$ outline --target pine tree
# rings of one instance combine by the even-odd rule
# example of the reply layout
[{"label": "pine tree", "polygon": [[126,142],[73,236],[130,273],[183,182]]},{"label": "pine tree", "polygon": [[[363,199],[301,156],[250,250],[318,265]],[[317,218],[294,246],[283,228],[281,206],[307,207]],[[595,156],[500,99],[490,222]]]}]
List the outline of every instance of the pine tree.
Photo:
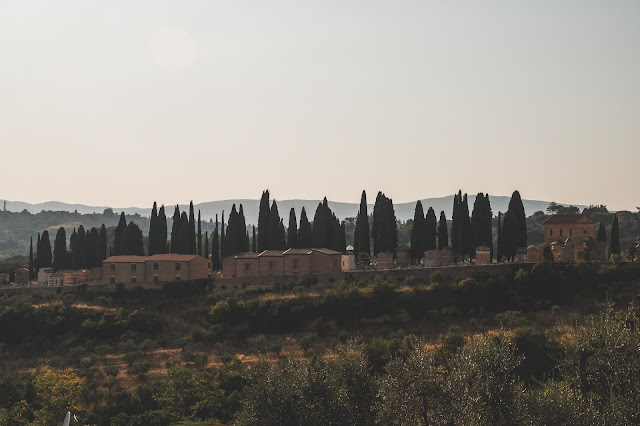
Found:
[{"label": "pine tree", "polygon": [[297,221],[294,208],[290,208],[289,223],[287,237],[287,248],[297,248],[298,246],[297,225]]},{"label": "pine tree", "polygon": [[449,246],[448,230],[446,217],[444,211],[441,211],[440,216],[438,227],[438,249],[441,250],[444,248],[450,247]]},{"label": "pine tree", "polygon": [[28,268],[29,270],[29,280],[31,281],[35,280],[34,256],[33,251],[33,239],[31,236],[30,241],[29,262]]},{"label": "pine tree", "polygon": [[621,251],[620,245],[620,241],[619,224],[617,215],[614,214],[613,223],[612,223],[610,240],[610,250],[611,254],[619,256]]},{"label": "pine tree", "polygon": [[133,255],[144,256],[144,252],[143,239],[142,232],[138,225],[133,222],[129,222],[123,234],[121,250],[122,255]]},{"label": "pine tree", "polygon": [[197,228],[197,253],[200,257],[201,256],[203,255],[202,246],[202,240],[201,215],[200,210],[198,211]]},{"label": "pine tree", "polygon": [[41,237],[40,244],[38,251],[38,264],[39,268],[48,268],[52,266],[52,250],[48,230],[44,230]]},{"label": "pine tree", "polygon": [[181,215],[178,204],[176,205],[173,216],[172,223],[171,239],[170,244],[171,242],[170,253],[180,253],[180,242],[179,244],[180,237],[181,219]]},{"label": "pine tree", "polygon": [[270,209],[269,190],[265,190],[267,191],[263,191],[259,205],[258,228],[258,236],[257,247],[259,252],[261,252],[269,248],[270,248],[268,231],[269,233],[270,219],[269,221]]},{"label": "pine tree", "polygon": [[66,233],[64,228],[60,227],[57,232],[54,242],[53,255],[53,269],[57,271],[59,270],[68,269],[69,259],[67,252],[67,248]]},{"label": "pine tree", "polygon": [[424,247],[425,251],[437,249],[437,236],[438,232],[437,227],[437,221],[436,217],[435,212],[432,207],[429,207],[425,219],[425,245]]},{"label": "pine tree", "polygon": [[209,257],[209,244],[208,231],[205,231],[204,250],[204,256],[207,260]]},{"label": "pine tree", "polygon": [[189,219],[188,242],[186,254],[197,254],[196,235],[196,229],[195,216],[193,202],[190,200]]},{"label": "pine tree", "polygon": [[107,257],[107,235],[106,228],[104,224],[102,224],[99,234],[98,239],[96,250],[96,257],[97,265],[95,266],[100,266]]},{"label": "pine tree", "polygon": [[212,270],[217,272],[220,268],[219,243],[218,217],[216,213],[215,227],[212,241],[212,248],[211,252],[212,256]]},{"label": "pine tree", "polygon": [[[280,226],[281,222],[276,201],[274,200],[271,207],[269,214],[269,221],[267,229],[268,240],[267,244],[266,249],[274,250],[285,249],[286,243],[281,244],[280,231],[281,233]],[[259,233],[257,238],[260,238],[260,233]],[[260,232],[260,228],[257,230]]]},{"label": "pine tree", "polygon": [[116,256],[121,254],[120,250],[121,250],[123,234],[127,226],[127,224],[124,212],[121,212],[120,218],[115,230],[114,242],[113,246],[112,255]]},{"label": "pine tree", "polygon": [[361,198],[360,208],[356,219],[356,223],[354,233],[354,255],[357,260],[359,257],[360,253],[366,253],[368,257],[371,254],[369,220],[367,209],[366,192],[363,190]]},{"label": "pine tree", "polygon": [[252,228],[253,235],[252,238],[252,252],[256,254],[257,248],[256,233],[256,229],[254,225]]},{"label": "pine tree", "polygon": [[423,258],[426,250],[426,234],[427,234],[425,217],[422,204],[420,200],[417,200],[414,212],[413,224],[410,237],[412,259],[413,258],[415,262]]},{"label": "pine tree", "polygon": [[298,244],[299,248],[309,248],[313,247],[312,238],[313,240],[312,228],[311,224],[308,220],[305,208],[302,207],[300,220],[300,224],[298,232]]},{"label": "pine tree", "polygon": [[163,254],[168,252],[167,247],[167,234],[168,230],[166,214],[164,205],[161,205],[158,215],[158,220],[157,218],[158,226],[157,225],[158,232],[158,236],[156,242],[157,246],[155,247],[154,254]]},{"label": "pine tree", "polygon": [[606,243],[607,241],[606,232],[605,227],[603,222],[600,222],[599,227],[597,232],[597,236],[596,241],[600,241]]},{"label": "pine tree", "polygon": [[157,203],[154,201],[151,213],[149,225],[148,244],[148,252],[150,256],[156,254],[156,250],[158,245],[159,233],[160,232],[159,225],[157,209]]},{"label": "pine tree", "polygon": [[502,258],[502,248],[503,244],[502,235],[502,214],[503,213],[499,212],[498,217],[497,238],[497,242],[498,246],[497,249],[496,258],[498,262],[501,262]]}]

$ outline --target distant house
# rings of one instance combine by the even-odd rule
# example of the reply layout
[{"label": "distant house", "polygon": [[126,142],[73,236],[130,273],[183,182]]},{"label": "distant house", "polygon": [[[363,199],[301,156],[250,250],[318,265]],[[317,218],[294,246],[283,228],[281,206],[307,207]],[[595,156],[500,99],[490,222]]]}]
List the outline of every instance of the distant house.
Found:
[{"label": "distant house", "polygon": [[243,277],[274,276],[340,272],[342,268],[342,256],[340,252],[320,248],[276,250],[266,250],[260,253],[240,253],[223,259],[223,277]]},{"label": "distant house", "polygon": [[614,214],[617,216],[618,220],[621,225],[631,225],[635,222],[636,218],[636,214],[633,213],[629,211],[618,211]]},{"label": "distant house", "polygon": [[25,284],[29,283],[29,270],[26,268],[19,268],[15,270],[14,271],[14,283],[19,284]]},{"label": "distant house", "polygon": [[594,241],[594,249],[591,255],[592,260],[606,260],[608,251],[605,244],[601,243],[595,241],[596,227],[596,222],[589,216],[585,214],[557,214],[544,221],[545,233],[545,245],[551,247],[555,261],[577,261],[584,258],[584,241],[590,236]]},{"label": "distant house", "polygon": [[210,276],[209,261],[203,257],[196,255],[172,254],[158,254],[151,256],[112,256],[104,260],[102,264],[102,283],[133,283],[156,282],[167,282],[207,278]]}]

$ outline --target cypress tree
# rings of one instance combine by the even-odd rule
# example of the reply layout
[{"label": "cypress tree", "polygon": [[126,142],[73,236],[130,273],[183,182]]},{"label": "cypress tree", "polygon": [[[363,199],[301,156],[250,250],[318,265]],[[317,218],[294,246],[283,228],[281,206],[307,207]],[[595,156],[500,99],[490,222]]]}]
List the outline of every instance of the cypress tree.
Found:
[{"label": "cypress tree", "polygon": [[438,249],[441,250],[444,248],[449,247],[448,229],[447,224],[446,216],[444,211],[441,211],[440,216],[438,227]]},{"label": "cypress tree", "polygon": [[468,197],[465,192],[459,207],[460,215],[460,244],[461,256],[464,258],[473,258],[475,253],[475,249],[473,246],[473,234],[468,205]]},{"label": "cypress tree", "polygon": [[124,212],[121,212],[120,218],[117,227],[116,225],[112,255],[116,256],[121,254],[120,250],[121,250],[123,234],[127,226],[126,220]]},{"label": "cypress tree", "polygon": [[44,230],[41,237],[40,244],[38,251],[38,264],[39,268],[48,268],[52,266],[52,250],[48,230]]},{"label": "cypress tree", "polygon": [[365,253],[369,256],[371,255],[369,220],[367,209],[366,193],[363,189],[362,193],[360,207],[356,220],[356,224],[354,232],[354,254],[356,259],[358,259],[360,253]]},{"label": "cypress tree", "polygon": [[78,232],[79,256],[79,269],[83,269],[87,268],[87,246],[86,248],[87,243],[86,239],[87,236],[83,225],[79,225]]},{"label": "cypress tree", "polygon": [[[514,212],[514,217],[516,226],[515,243],[517,248],[527,247],[527,229],[525,212],[522,200],[519,191],[516,190],[512,195],[508,209]],[[503,233],[504,235],[504,228]]]},{"label": "cypress tree", "polygon": [[340,233],[341,238],[340,241],[339,251],[344,254],[346,253],[346,225],[345,221],[342,221],[340,228],[341,228]]},{"label": "cypress tree", "polygon": [[191,224],[189,223],[189,219],[186,212],[182,211],[180,218],[180,224],[178,236],[178,254],[190,254],[192,246],[191,239],[195,244],[195,239],[194,235],[191,231]]},{"label": "cypress tree", "polygon": [[600,222],[599,227],[597,232],[597,236],[596,241],[600,241],[606,243],[607,241],[606,232],[605,227],[603,222]]},{"label": "cypress tree", "polygon": [[244,236],[244,231],[240,225],[239,215],[236,209],[236,205],[233,204],[230,214],[229,213],[228,225],[226,229],[224,249],[222,251],[223,258],[236,254],[242,251]]},{"label": "cypress tree", "polygon": [[459,193],[454,195],[452,216],[451,237],[451,246],[455,259],[459,256],[461,252],[460,247],[460,207],[462,194],[460,189]]},{"label": "cypress tree", "polygon": [[242,233],[239,232],[239,235],[242,235],[242,240],[240,246],[240,252],[249,252],[249,237],[247,229],[246,221],[242,204],[240,204],[238,214],[238,218],[239,226],[242,231]]},{"label": "cypress tree", "polygon": [[96,250],[96,256],[97,266],[100,266],[107,257],[107,235],[106,228],[104,224],[102,224],[99,234],[98,239]]},{"label": "cypress tree", "polygon": [[188,234],[188,242],[186,254],[197,254],[196,235],[196,230],[195,215],[194,210],[193,203],[194,202],[190,201],[189,216],[189,220],[188,225],[189,223]]},{"label": "cypress tree", "polygon": [[37,237],[36,252],[34,262],[34,267],[37,275],[37,272],[39,269],[38,253],[41,251],[41,239],[40,232],[37,233]]},{"label": "cypress tree", "polygon": [[313,221],[312,234],[312,239],[313,247],[322,248],[330,248],[331,233],[329,212],[330,211],[326,197],[324,197],[323,202],[319,203],[316,209]]},{"label": "cypress tree", "polygon": [[225,250],[225,226],[224,211],[222,211],[221,222],[220,243],[220,266],[222,270],[222,268]]},{"label": "cypress tree", "polygon": [[167,253],[167,234],[168,230],[166,214],[164,205],[161,205],[158,215],[157,223],[158,235],[154,254],[162,254]]},{"label": "cypress tree", "polygon": [[418,261],[423,258],[426,250],[426,234],[427,234],[425,218],[422,204],[420,200],[417,200],[414,212],[413,224],[410,237],[412,258],[416,261]]},{"label": "cypress tree", "polygon": [[498,244],[496,257],[498,262],[501,262],[502,258],[502,247],[503,243],[502,238],[502,214],[503,213],[499,212],[498,217],[497,238],[498,239],[497,244]]},{"label": "cypress tree", "polygon": [[[437,249],[437,243],[436,241],[438,232],[437,227],[437,221],[435,213],[432,207],[429,207],[425,219],[425,245],[424,247],[425,251]],[[445,223],[446,226],[446,220]]]},{"label": "cypress tree", "polygon": [[373,218],[372,235],[374,243],[374,255],[383,252],[394,252],[398,242],[397,231],[397,223],[392,200],[388,198],[381,192],[379,192],[374,207]]},{"label": "cypress tree", "polygon": [[209,257],[209,244],[208,231],[205,231],[204,250],[204,256],[207,260]]},{"label": "cypress tree", "polygon": [[78,234],[75,228],[74,228],[72,233],[70,237],[71,264],[71,269],[76,270],[81,268],[81,262],[80,258],[81,250]]},{"label": "cypress tree", "polygon": [[313,236],[312,233],[312,226],[308,220],[305,208],[303,207],[301,211],[300,225],[298,232],[298,244],[299,248],[310,248],[313,246],[312,241]]},{"label": "cypress tree", "polygon": [[483,245],[493,249],[492,224],[491,225],[492,215],[488,193],[486,196],[482,193],[478,193],[475,200],[472,214],[471,223],[473,234],[473,249]]},{"label": "cypress tree", "polygon": [[259,205],[258,228],[258,234],[257,249],[261,252],[269,248],[269,236],[268,236],[270,220],[269,221],[270,209],[269,190],[265,190],[267,191],[263,191]]},{"label": "cypress tree", "polygon": [[171,240],[170,253],[180,253],[179,247],[181,220],[181,215],[178,204],[175,206],[172,222]]},{"label": "cypress tree", "polygon": [[149,226],[148,243],[148,252],[150,256],[151,256],[157,253],[156,251],[158,246],[159,233],[160,231],[158,227],[159,225],[157,209],[157,203],[154,201],[151,213]]},{"label": "cypress tree", "polygon": [[515,213],[511,210],[509,210],[505,213],[501,230],[501,243],[502,241],[500,252],[502,256],[508,260],[512,260],[515,258],[517,250],[518,226],[517,220],[515,217]]},{"label": "cypress tree", "polygon": [[257,248],[256,234],[256,230],[255,226],[252,226],[252,230],[253,234],[252,239],[252,252],[256,254]]},{"label": "cypress tree", "polygon": [[199,209],[198,213],[197,228],[197,253],[200,257],[201,256],[203,255],[202,246],[202,236],[201,229],[202,231],[201,224],[201,214]]},{"label": "cypress tree", "polygon": [[93,268],[101,266],[99,265],[97,253],[98,252],[97,245],[98,247],[99,234],[98,230],[93,226],[90,231],[87,232],[86,237],[86,262],[87,268]]},{"label": "cypress tree", "polygon": [[144,252],[143,239],[142,232],[138,225],[133,222],[129,222],[125,231],[123,235],[122,242],[121,253],[124,255],[133,255],[144,256]]},{"label": "cypress tree", "polygon": [[611,233],[610,250],[611,254],[617,255],[619,256],[621,251],[620,247],[620,243],[619,224],[617,215],[614,214],[613,223],[612,222]]},{"label": "cypress tree", "polygon": [[280,250],[284,250],[287,248],[286,245],[286,236],[285,229],[283,221],[283,219],[280,219],[279,229],[278,233],[277,244],[277,249]]},{"label": "cypress tree", "polygon": [[212,270],[217,272],[220,268],[219,245],[218,217],[217,213],[216,215],[215,226],[212,241],[212,252],[211,250],[212,258]]},{"label": "cypress tree", "polygon": [[30,241],[29,262],[28,268],[29,270],[29,280],[32,281],[35,279],[34,257],[33,252],[33,239],[31,236]]},{"label": "cypress tree", "polygon": [[[281,244],[280,227],[281,222],[276,201],[274,200],[271,207],[269,214],[269,221],[267,230],[268,240],[266,249],[278,250],[279,249],[285,249],[286,243]],[[258,234],[259,239],[261,234]],[[258,230],[260,233],[260,228]]]},{"label": "cypress tree", "polygon": [[298,246],[297,225],[297,221],[294,208],[290,208],[289,222],[287,238],[287,248],[297,248]]},{"label": "cypress tree", "polygon": [[68,260],[66,234],[64,227],[60,227],[57,232],[54,242],[53,255],[53,269],[57,271],[68,268]]}]

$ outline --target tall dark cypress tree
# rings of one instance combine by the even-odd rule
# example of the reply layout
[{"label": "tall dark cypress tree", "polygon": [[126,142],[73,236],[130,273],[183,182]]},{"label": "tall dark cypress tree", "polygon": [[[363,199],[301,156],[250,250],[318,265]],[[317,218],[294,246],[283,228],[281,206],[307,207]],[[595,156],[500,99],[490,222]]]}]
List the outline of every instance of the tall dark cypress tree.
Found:
[{"label": "tall dark cypress tree", "polygon": [[67,246],[66,233],[64,228],[60,227],[57,232],[54,242],[53,255],[53,261],[52,265],[54,270],[56,271],[69,268],[69,257],[67,251]]},{"label": "tall dark cypress tree", "polygon": [[39,268],[48,268],[52,266],[52,251],[49,234],[48,230],[44,230],[41,237],[40,244],[38,251],[38,264]]},{"label": "tall dark cypress tree", "polygon": [[263,191],[259,205],[258,228],[258,235],[257,248],[259,252],[261,252],[269,248],[270,248],[268,231],[269,233],[269,227],[270,219],[269,221],[270,209],[269,190],[265,190],[267,191]]},{"label": "tall dark cypress tree", "polygon": [[164,205],[161,205],[158,215],[157,221],[158,225],[157,227],[158,231],[158,235],[156,243],[157,245],[154,250],[155,254],[163,254],[168,252],[167,247],[167,234],[168,230],[166,214]]},{"label": "tall dark cypress tree", "polygon": [[204,248],[204,256],[207,260],[209,257],[209,244],[208,231],[205,231]]},{"label": "tall dark cypress tree", "polygon": [[346,225],[345,221],[341,221],[340,232],[340,237],[341,235],[339,250],[336,250],[344,254],[346,253]]},{"label": "tall dark cypress tree", "polygon": [[37,272],[39,269],[38,253],[41,251],[41,236],[39,231],[37,234],[37,240],[35,257],[34,262],[34,266],[37,276]]},{"label": "tall dark cypress tree", "polygon": [[284,225],[283,220],[281,217],[278,231],[277,246],[277,250],[285,250],[286,248],[286,236],[285,229]]},{"label": "tall dark cypress tree", "polygon": [[202,240],[201,215],[200,210],[198,211],[197,228],[197,253],[200,257],[201,256],[203,255],[202,246]]},{"label": "tall dark cypress tree", "polygon": [[129,222],[123,234],[121,251],[122,255],[133,255],[144,256],[144,252],[143,239],[142,232],[138,225],[133,222]]},{"label": "tall dark cypress tree", "polygon": [[104,224],[102,224],[98,237],[98,241],[96,249],[97,253],[96,255],[97,265],[95,266],[100,266],[107,257],[107,235],[106,228]]},{"label": "tall dark cypress tree", "polygon": [[312,227],[307,217],[306,211],[304,207],[302,207],[300,220],[300,224],[298,232],[298,244],[299,248],[309,248],[313,247],[313,240]]},{"label": "tall dark cypress tree", "polygon": [[453,206],[452,218],[451,235],[451,247],[455,258],[459,257],[461,253],[460,242],[460,227],[461,229],[460,220],[460,207],[462,195],[460,189],[459,193],[454,195]]},{"label": "tall dark cypress tree", "polygon": [[215,227],[212,241],[212,252],[211,250],[212,258],[212,270],[217,272],[220,268],[219,243],[218,217],[216,213]]},{"label": "tall dark cypress tree", "polygon": [[616,255],[620,255],[621,250],[620,245],[620,241],[619,224],[617,215],[614,214],[613,222],[611,229],[610,253]]},{"label": "tall dark cypress tree", "polygon": [[112,255],[116,256],[121,254],[120,250],[121,250],[123,234],[127,226],[127,224],[124,212],[121,212],[120,218],[115,230],[114,242],[113,246]]},{"label": "tall dark cypress tree", "polygon": [[149,226],[148,243],[148,254],[151,256],[157,253],[156,251],[159,244],[158,242],[159,238],[159,231],[160,233],[157,209],[157,203],[154,201],[151,213]]},{"label": "tall dark cypress tree", "polygon": [[397,229],[397,222],[395,217],[395,213],[392,200],[388,198],[381,192],[379,192],[374,207],[373,218],[372,235],[374,243],[374,255],[383,252],[394,252],[398,242]]},{"label": "tall dark cypress tree", "polygon": [[236,205],[233,204],[230,214],[229,213],[228,225],[226,229],[224,249],[223,248],[222,254],[223,258],[233,255],[243,251],[242,248],[244,244],[244,238],[245,232],[241,225],[239,214],[236,209]]},{"label": "tall dark cypress tree", "polygon": [[287,237],[287,248],[297,248],[298,246],[297,225],[297,221],[294,208],[290,208],[289,223]]},{"label": "tall dark cypress tree", "polygon": [[426,250],[426,223],[422,204],[420,200],[417,200],[414,212],[413,224],[410,237],[412,258],[416,261],[418,261],[423,258]]},{"label": "tall dark cypress tree", "polygon": [[93,226],[90,231],[87,232],[86,237],[86,264],[87,268],[94,268],[100,266],[97,256],[97,247],[99,238],[99,234],[98,230]]},{"label": "tall dark cypress tree", "polygon": [[196,235],[196,225],[194,209],[193,203],[194,202],[190,201],[189,216],[189,221],[188,242],[186,254],[197,254]]},{"label": "tall dark cypress tree", "polygon": [[600,222],[599,227],[597,232],[597,236],[596,240],[599,241],[606,243],[607,242],[606,231],[605,227],[603,222]]},{"label": "tall dark cypress tree", "polygon": [[[269,221],[267,229],[268,239],[268,244],[266,249],[276,250],[285,249],[286,247],[286,242],[282,244],[280,236],[281,231],[280,228],[281,219],[280,218],[276,201],[274,200],[271,207],[269,214]],[[260,240],[260,228],[258,230],[259,232],[258,237]]]},{"label": "tall dark cypress tree", "polygon": [[81,246],[79,240],[78,234],[75,228],[74,228],[70,237],[71,264],[71,269],[76,270],[81,269],[81,262],[80,258],[81,252]]},{"label": "tall dark cypress tree", "polygon": [[331,235],[330,232],[330,222],[328,202],[325,196],[323,202],[319,203],[316,209],[313,221],[312,234],[313,235],[312,239],[313,247],[320,248],[329,248]]},{"label": "tall dark cypress tree", "polygon": [[462,199],[462,203],[460,205],[461,220],[460,235],[460,246],[461,254],[463,258],[469,257],[470,259],[474,257],[475,249],[473,246],[473,234],[468,205],[468,195],[465,193]]},{"label": "tall dark cypress tree", "polygon": [[256,230],[255,226],[252,226],[252,233],[253,231],[252,240],[252,252],[255,253],[257,252],[257,247],[256,234]]},{"label": "tall dark cypress tree", "polygon": [[221,270],[223,264],[225,249],[225,225],[224,210],[222,211],[221,222],[220,243],[220,264]]},{"label": "tall dark cypress tree", "polygon": [[79,254],[79,269],[83,269],[87,268],[87,234],[84,228],[81,224],[78,229],[78,240],[80,253]]},{"label": "tall dark cypress tree", "polygon": [[503,248],[502,227],[502,214],[503,213],[499,212],[498,217],[497,238],[497,242],[498,246],[497,249],[496,258],[498,262],[501,262],[503,256],[502,253]]},{"label": "tall dark cypress tree", "polygon": [[508,209],[504,216],[501,235],[502,241],[501,255],[508,259],[512,259],[516,256],[517,248],[525,248],[527,245],[527,239],[526,218],[524,209],[520,195],[518,191],[514,191],[509,204]]},{"label": "tall dark cypress tree", "polygon": [[239,227],[243,230],[241,234],[242,236],[241,242],[239,241],[240,252],[249,252],[250,248],[249,243],[249,237],[247,228],[246,221],[242,204],[240,204],[238,214]]},{"label": "tall dark cypress tree", "polygon": [[29,280],[32,281],[35,279],[34,257],[33,250],[33,238],[31,237],[30,241],[29,262],[28,268],[29,270]]},{"label": "tall dark cypress tree", "polygon": [[366,253],[369,257],[371,254],[369,221],[367,210],[367,206],[366,193],[363,189],[362,193],[360,207],[356,220],[356,224],[354,232],[354,255],[357,260],[360,254],[361,253]]},{"label": "tall dark cypress tree", "polygon": [[172,221],[172,226],[170,246],[170,253],[181,253],[180,248],[180,241],[181,215],[178,204],[176,205],[173,216]]},{"label": "tall dark cypress tree", "polygon": [[438,232],[437,227],[437,219],[434,211],[432,207],[429,207],[425,219],[425,245],[424,247],[425,251],[437,249],[437,236]]},{"label": "tall dark cypress tree", "polygon": [[491,225],[492,215],[488,193],[486,196],[482,193],[478,193],[475,200],[472,214],[471,223],[473,234],[473,249],[483,245],[493,249],[492,224]]},{"label": "tall dark cypress tree", "polygon": [[447,222],[445,212],[441,210],[440,217],[438,228],[438,249],[441,250],[444,248],[449,247],[449,242]]}]

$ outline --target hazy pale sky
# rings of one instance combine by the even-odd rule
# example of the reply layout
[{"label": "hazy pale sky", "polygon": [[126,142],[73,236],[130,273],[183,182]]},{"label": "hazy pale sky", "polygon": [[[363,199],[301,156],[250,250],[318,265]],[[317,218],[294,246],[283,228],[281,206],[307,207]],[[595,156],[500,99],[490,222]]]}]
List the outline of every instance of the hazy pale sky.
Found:
[{"label": "hazy pale sky", "polygon": [[603,203],[616,210],[640,205],[639,175],[640,141],[640,1],[512,1],[326,1],[42,1],[0,1],[0,198],[33,202],[55,200],[99,205],[148,206],[155,200],[168,204],[238,198],[258,198],[265,187],[278,199],[327,197],[335,201],[358,202],[361,190],[366,188],[372,201],[379,189],[399,203],[462,191],[506,195],[518,188],[524,198],[582,204]]}]

